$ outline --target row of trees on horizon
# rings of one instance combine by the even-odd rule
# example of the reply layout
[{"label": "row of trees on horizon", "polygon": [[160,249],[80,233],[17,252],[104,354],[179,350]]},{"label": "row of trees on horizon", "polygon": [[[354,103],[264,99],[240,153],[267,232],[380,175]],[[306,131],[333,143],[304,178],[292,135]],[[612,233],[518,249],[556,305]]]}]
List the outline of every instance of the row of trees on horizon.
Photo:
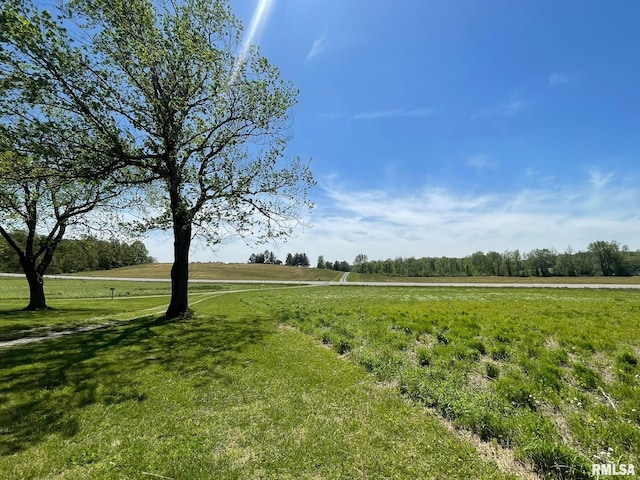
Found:
[{"label": "row of trees on horizon", "polygon": [[[85,236],[78,239],[62,239],[57,247],[47,270],[48,274],[72,273],[86,271],[107,270],[126,266],[148,264],[156,261],[149,253],[144,243],[138,239],[130,243],[113,238],[109,240],[104,240],[91,236]],[[22,273],[23,271],[18,254],[4,239],[0,239],[0,271],[10,273]],[[28,236],[27,232],[11,232],[12,239],[21,245],[27,242]],[[39,234],[35,239],[36,248],[46,242],[46,238]]]},{"label": "row of trees on horizon", "polygon": [[[268,264],[283,265],[282,261],[278,259],[273,251],[265,250],[263,253],[251,254],[248,261],[249,264]],[[348,272],[351,271],[351,266],[348,262],[335,260],[333,263],[329,261],[325,261],[323,256],[319,256],[316,268]],[[289,266],[308,267],[312,266],[306,253],[296,253],[294,254],[288,253],[285,260],[284,265]]]},{"label": "row of trees on horizon", "polygon": [[486,253],[479,251],[463,258],[449,257],[397,258],[371,261],[363,254],[358,255],[351,266],[351,271],[362,273],[407,277],[448,276],[536,276],[540,277],[553,276],[617,276],[640,275],[640,251],[633,251],[616,241],[596,241],[589,244],[587,251],[574,251],[570,246],[562,253],[547,248],[535,249],[525,253],[518,250],[508,250],[502,253],[491,251]]},{"label": "row of trees on horizon", "polygon": [[[266,250],[262,253],[252,254],[249,258],[248,263],[253,264],[268,264],[283,265],[282,261],[278,259],[273,251]],[[285,260],[284,265],[289,266],[310,267],[310,262],[306,253],[288,253]]]},{"label": "row of trees on horizon", "polygon": [[[508,250],[502,253],[491,251],[486,253],[479,251],[465,257],[399,257],[382,260],[369,260],[366,254],[358,254],[350,265],[347,261],[326,261],[323,255],[318,256],[316,268],[348,272],[406,277],[455,276],[536,276],[540,277],[555,276],[621,276],[640,275],[640,251],[631,251],[629,247],[616,241],[601,241],[590,242],[587,251],[574,251],[570,246],[562,254],[552,248],[535,249],[528,252],[517,250]],[[282,264],[270,250],[262,253],[251,255],[248,263]],[[293,255],[288,253],[285,265],[310,267],[306,253]]]}]

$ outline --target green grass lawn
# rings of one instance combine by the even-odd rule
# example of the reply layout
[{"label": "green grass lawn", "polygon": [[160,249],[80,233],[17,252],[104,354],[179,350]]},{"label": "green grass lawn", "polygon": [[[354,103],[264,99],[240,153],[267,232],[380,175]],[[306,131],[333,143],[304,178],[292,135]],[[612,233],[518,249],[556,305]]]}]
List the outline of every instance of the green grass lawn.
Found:
[{"label": "green grass lawn", "polygon": [[[169,300],[171,287],[169,283],[161,282],[133,282],[93,280],[89,281],[48,278],[45,283],[47,302],[51,309],[43,312],[24,312],[20,310],[28,303],[29,288],[25,279],[17,277],[0,277],[0,342],[28,336],[40,336],[48,332],[67,329],[85,325],[134,318],[137,314],[142,315],[163,312]],[[260,288],[260,285],[247,285],[203,284],[193,283],[189,285],[192,301],[218,293],[230,290]],[[111,287],[115,288],[113,301],[111,297]]]},{"label": "green grass lawn", "polygon": [[55,310],[37,313],[20,311],[28,292],[11,279],[0,279],[0,332],[10,336],[28,325],[53,329],[111,319],[135,318],[129,322],[35,344],[0,349],[0,478],[225,478],[502,478],[525,470],[512,460],[502,458],[500,468],[446,423],[506,449],[548,478],[589,478],[591,463],[640,463],[640,298],[634,291],[454,288],[338,287],[271,288],[221,294],[227,286],[193,286],[192,299],[198,316],[193,320],[165,322],[159,317],[166,305],[165,284],[119,283],[116,288],[131,295],[115,300],[104,298],[104,287],[115,283],[71,281],[49,282]]},{"label": "green grass lawn", "polygon": [[412,288],[343,287],[311,289],[298,292],[294,297],[283,291],[249,297],[252,304],[271,308],[286,322],[313,336],[373,374],[381,381],[395,385],[396,391],[436,410],[455,425],[474,432],[481,438],[513,449],[518,457],[533,462],[539,472],[558,478],[589,478],[592,463],[640,463],[640,296],[632,291],[579,290],[438,288],[428,290]]},{"label": "green grass lawn", "polygon": [[[373,478],[494,479],[509,478],[492,463],[482,459],[476,448],[445,427],[438,418],[402,396],[355,363],[349,362],[303,333],[281,326],[279,318],[262,302],[279,298],[292,305],[297,299],[314,297],[308,289],[300,288],[284,291],[233,293],[211,298],[198,304],[196,319],[166,322],[153,315],[108,328],[23,346],[0,349],[0,479],[136,479],[287,478],[332,479]],[[58,300],[59,309],[86,308],[81,300]],[[320,299],[330,291],[321,289]]]}]

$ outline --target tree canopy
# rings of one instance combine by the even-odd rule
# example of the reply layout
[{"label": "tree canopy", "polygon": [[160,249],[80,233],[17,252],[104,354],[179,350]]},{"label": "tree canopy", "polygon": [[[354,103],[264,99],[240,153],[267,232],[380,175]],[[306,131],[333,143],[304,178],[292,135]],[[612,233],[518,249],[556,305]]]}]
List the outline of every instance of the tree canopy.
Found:
[{"label": "tree canopy", "polygon": [[255,47],[241,48],[242,27],[225,1],[73,0],[63,5],[56,18],[25,0],[5,0],[0,14],[1,30],[0,40],[2,68],[0,82],[13,88],[4,100],[11,104],[37,92],[37,108],[28,121],[49,127],[44,146],[60,145],[86,159],[79,175],[92,176],[111,171],[121,171],[119,181],[143,188],[146,213],[137,226],[142,229],[172,229],[174,236],[174,264],[172,270],[172,295],[167,317],[189,315],[187,289],[189,249],[193,235],[201,235],[209,244],[216,245],[232,234],[263,240],[291,235],[306,209],[312,206],[307,197],[308,188],[314,184],[309,166],[298,159],[286,160],[285,152],[290,124],[288,112],[296,102],[297,92]]},{"label": "tree canopy", "polygon": [[[52,262],[54,253],[69,227],[84,222],[86,215],[112,201],[119,191],[105,179],[79,179],[56,168],[57,157],[53,158],[44,151],[39,153],[17,153],[9,143],[12,131],[6,124],[0,122],[0,235],[17,258],[19,264],[27,279],[30,289],[30,300],[27,309],[32,310],[47,308],[42,278]],[[8,118],[0,102],[0,121],[5,122]]]}]

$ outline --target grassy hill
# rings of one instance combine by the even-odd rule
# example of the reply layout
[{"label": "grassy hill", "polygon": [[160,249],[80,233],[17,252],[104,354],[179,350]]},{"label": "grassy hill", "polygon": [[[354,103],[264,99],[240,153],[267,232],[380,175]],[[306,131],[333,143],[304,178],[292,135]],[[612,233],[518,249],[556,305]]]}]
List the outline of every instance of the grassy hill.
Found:
[{"label": "grassy hill", "polygon": [[[278,281],[339,281],[343,273],[331,270],[293,267],[281,265],[257,264],[195,263],[190,265],[190,280],[255,280]],[[446,283],[507,283],[540,284],[623,284],[635,285],[640,283],[640,276],[623,277],[619,276],[571,277],[516,277],[482,276],[448,277],[410,277],[388,276],[373,274],[360,274],[353,272],[348,277],[348,282],[379,282]],[[90,272],[82,272],[75,274],[82,276],[138,278],[153,278],[170,279],[171,263],[157,263],[144,265],[124,267],[115,269]]]},{"label": "grassy hill", "polygon": [[[195,263],[194,263],[190,265],[190,279],[195,280],[199,279],[218,280],[274,280],[325,281],[338,281],[343,273],[330,270],[294,267],[280,265],[258,264]],[[77,275],[103,277],[150,278],[170,278],[171,263],[158,263],[153,264],[125,267],[116,269],[99,271],[78,273]]]}]

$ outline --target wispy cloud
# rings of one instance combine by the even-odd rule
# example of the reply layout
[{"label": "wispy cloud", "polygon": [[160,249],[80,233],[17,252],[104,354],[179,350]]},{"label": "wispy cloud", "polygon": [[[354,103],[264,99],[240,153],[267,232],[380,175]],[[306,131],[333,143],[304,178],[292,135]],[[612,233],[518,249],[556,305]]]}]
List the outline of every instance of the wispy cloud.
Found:
[{"label": "wispy cloud", "polygon": [[519,100],[511,100],[511,101],[486,108],[477,111],[472,115],[472,119],[481,119],[493,117],[511,117],[528,108],[526,102]]},{"label": "wispy cloud", "polygon": [[324,119],[331,120],[335,119],[342,118],[342,114],[335,112],[326,112],[328,113],[323,113],[318,115],[319,117]]},{"label": "wispy cloud", "polygon": [[466,163],[471,166],[479,170],[488,170],[495,169],[497,165],[494,159],[489,154],[479,153],[466,158]]},{"label": "wispy cloud", "polygon": [[306,61],[308,61],[325,51],[326,47],[326,37],[322,36],[315,40],[311,48],[306,57]]},{"label": "wispy cloud", "polygon": [[636,239],[640,237],[639,216],[634,206],[640,203],[640,192],[610,182],[599,190],[588,180],[579,185],[570,185],[497,193],[466,194],[447,189],[426,188],[410,192],[397,193],[384,190],[356,190],[330,184],[323,187],[331,205],[323,204],[329,213],[313,219],[314,228],[304,242],[310,242],[326,257],[351,260],[352,256],[362,251],[372,258],[384,259],[399,256],[464,256],[476,251],[500,251],[517,248],[524,252],[537,248],[554,247],[561,250],[570,245],[577,249],[585,249],[589,242],[602,238],[612,238],[640,249]]},{"label": "wispy cloud", "polygon": [[[342,186],[338,175],[326,176],[319,188],[321,197],[308,220],[312,225],[284,244],[274,248],[279,258],[284,258],[287,252],[305,251],[313,262],[321,254],[329,261],[340,260],[352,261],[357,253],[365,253],[372,259],[393,258],[397,256],[465,256],[477,251],[500,251],[518,249],[525,253],[535,248],[556,248],[561,251],[569,244],[576,250],[584,250],[590,242],[600,239],[614,239],[628,245],[634,250],[640,248],[640,217],[636,207],[640,202],[640,190],[626,187],[611,174],[599,174],[594,169],[577,184],[557,184],[553,187],[542,187],[500,192],[471,193],[442,188],[422,188],[398,192],[385,189],[357,189],[352,185]],[[217,254],[204,250],[194,252],[193,261],[223,260],[245,262],[252,249],[239,240],[225,245]],[[173,256],[165,237],[151,240],[148,244],[151,255],[163,261],[170,261]]]},{"label": "wispy cloud", "polygon": [[571,81],[571,77],[567,74],[557,72],[553,72],[548,78],[549,84],[552,86],[556,86],[561,84],[568,83]]},{"label": "wispy cloud", "polygon": [[596,189],[601,189],[609,185],[614,178],[614,172],[610,172],[605,174],[596,169],[594,169],[589,172],[589,176],[590,182]]},{"label": "wispy cloud", "polygon": [[435,109],[421,108],[402,108],[400,109],[384,110],[359,113],[352,116],[353,119],[373,120],[391,118],[416,117],[427,117],[432,115],[435,113]]}]

